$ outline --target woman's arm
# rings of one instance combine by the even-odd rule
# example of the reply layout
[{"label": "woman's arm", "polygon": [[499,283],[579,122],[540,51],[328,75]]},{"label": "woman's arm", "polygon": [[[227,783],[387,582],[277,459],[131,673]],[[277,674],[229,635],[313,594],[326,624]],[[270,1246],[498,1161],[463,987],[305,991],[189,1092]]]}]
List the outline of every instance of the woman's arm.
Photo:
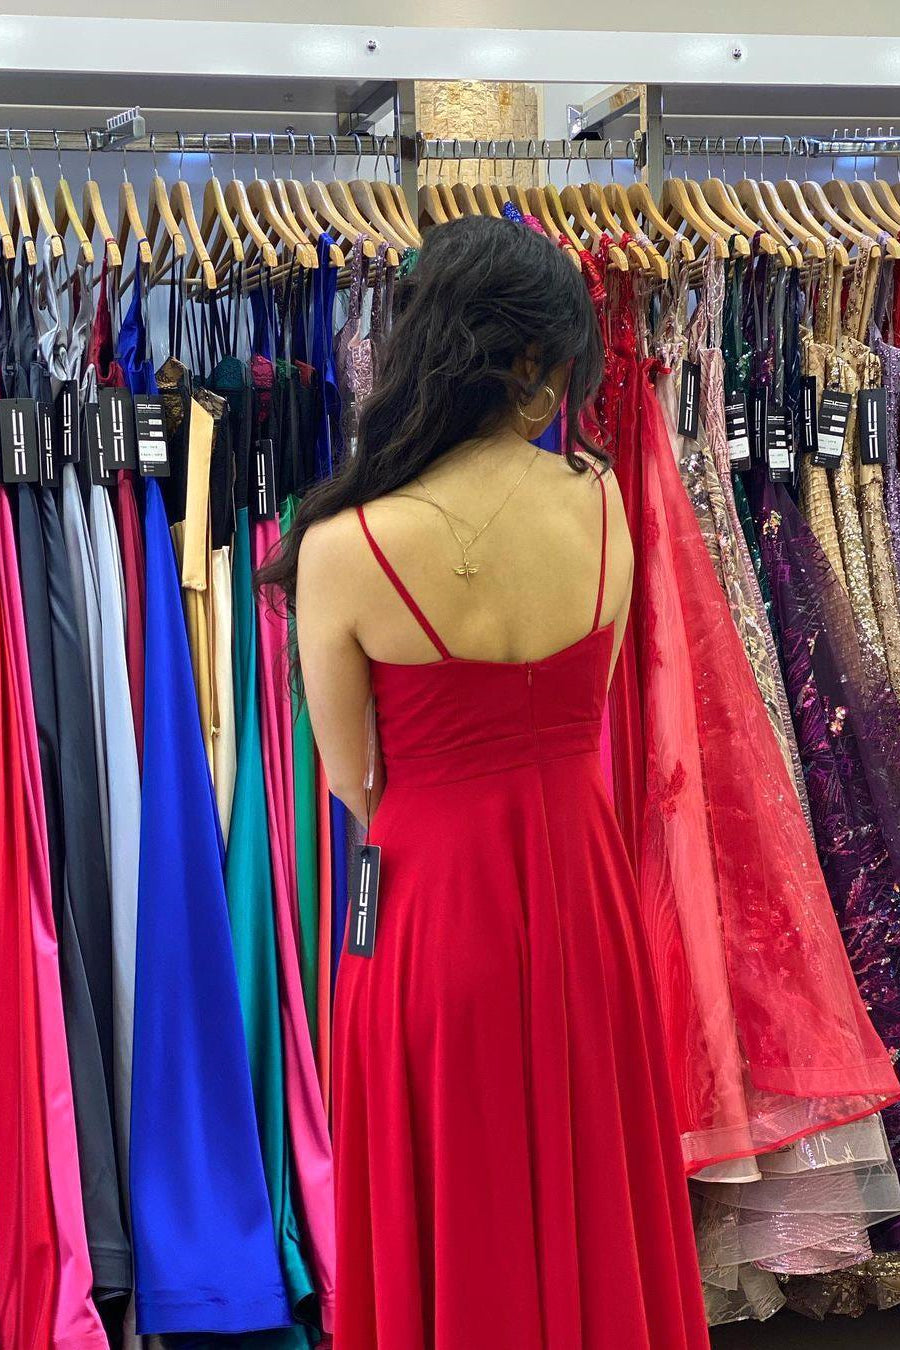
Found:
[{"label": "woman's arm", "polygon": [[[352,570],[347,567],[347,553],[342,547],[343,523],[339,518],[314,526],[304,538],[299,555],[297,585],[297,630],[305,693],[317,746],[322,759],[330,789],[364,825],[367,817],[365,781],[367,771],[368,745],[366,709],[371,695],[369,663],[347,616],[352,612]],[[380,754],[376,745],[375,779],[369,804],[373,815],[383,790],[383,772]]]}]

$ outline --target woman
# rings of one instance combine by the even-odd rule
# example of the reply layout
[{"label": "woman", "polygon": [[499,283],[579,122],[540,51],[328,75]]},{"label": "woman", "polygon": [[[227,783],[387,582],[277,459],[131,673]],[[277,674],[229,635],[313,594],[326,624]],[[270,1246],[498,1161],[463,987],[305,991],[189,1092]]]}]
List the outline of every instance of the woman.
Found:
[{"label": "woman", "polygon": [[[330,787],[365,824],[382,852],[374,954],[343,956],[335,995],[334,1072],[338,1237],[336,1341],[337,1350],[650,1350],[695,1350],[708,1344],[685,1180],[635,883],[603,782],[598,750],[604,701],[629,610],[633,558],[620,495],[601,451],[581,436],[576,415],[602,375],[596,320],[579,271],[552,244],[509,220],[462,219],[429,234],[383,357],[382,375],[361,413],[357,454],[304,501],[281,560],[263,577],[295,598],[304,689]],[[531,445],[556,416],[564,397],[570,410],[564,456],[548,455]],[[376,711],[377,745],[367,729],[370,695]]]}]

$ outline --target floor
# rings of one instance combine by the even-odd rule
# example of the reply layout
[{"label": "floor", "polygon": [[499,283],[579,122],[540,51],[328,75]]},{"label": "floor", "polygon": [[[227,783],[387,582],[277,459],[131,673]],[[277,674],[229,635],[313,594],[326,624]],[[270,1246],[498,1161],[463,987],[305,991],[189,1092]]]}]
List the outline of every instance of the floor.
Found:
[{"label": "floor", "polygon": [[886,1313],[873,1313],[859,1320],[836,1318],[820,1323],[788,1314],[780,1314],[765,1324],[747,1323],[716,1329],[712,1336],[713,1350],[896,1350],[900,1343],[900,1310]]}]

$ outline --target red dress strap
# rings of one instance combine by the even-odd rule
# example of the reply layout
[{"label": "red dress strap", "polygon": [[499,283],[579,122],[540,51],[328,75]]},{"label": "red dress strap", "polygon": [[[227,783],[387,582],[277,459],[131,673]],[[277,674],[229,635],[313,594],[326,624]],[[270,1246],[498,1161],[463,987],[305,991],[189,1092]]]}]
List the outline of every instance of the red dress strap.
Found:
[{"label": "red dress strap", "polygon": [[364,534],[375,557],[385,574],[420,626],[439,653],[442,659],[450,659],[451,654],[400,578],[370,531],[363,508],[360,504],[357,508],[357,514]]},{"label": "red dress strap", "polygon": [[604,471],[592,460],[582,455],[583,460],[598,479],[601,487],[603,511],[601,538],[601,557],[598,590],[593,623],[594,630],[598,627],[604,598],[607,560],[608,516],[608,505]]}]

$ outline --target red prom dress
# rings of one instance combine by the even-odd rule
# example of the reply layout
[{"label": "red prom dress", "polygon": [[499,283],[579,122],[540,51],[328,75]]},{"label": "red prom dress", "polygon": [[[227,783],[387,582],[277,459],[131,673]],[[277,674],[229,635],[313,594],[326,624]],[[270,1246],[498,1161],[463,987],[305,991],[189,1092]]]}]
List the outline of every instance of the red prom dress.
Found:
[{"label": "red prom dress", "polygon": [[603,779],[599,742],[614,640],[612,626],[600,627],[606,559],[605,487],[603,525],[598,531],[600,581],[593,627],[580,640],[540,661],[509,663],[454,658],[398,577],[359,512],[362,528],[386,576],[434,645],[438,660],[418,665],[372,662],[372,677],[387,786],[371,826],[371,840],[383,849],[375,957],[343,954],[337,983],[334,1037],[334,1090],[337,1211],[336,1350],[700,1350],[708,1344],[685,1177],[652,973],[632,871]]}]

